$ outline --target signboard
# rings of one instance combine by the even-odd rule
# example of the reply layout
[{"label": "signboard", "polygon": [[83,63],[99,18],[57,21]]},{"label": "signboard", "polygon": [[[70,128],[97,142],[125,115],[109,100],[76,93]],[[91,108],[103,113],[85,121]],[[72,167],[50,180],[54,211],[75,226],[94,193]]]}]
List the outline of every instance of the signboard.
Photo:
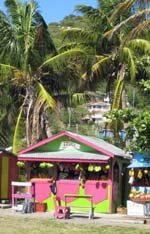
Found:
[{"label": "signboard", "polygon": [[67,150],[65,149],[69,150],[67,149],[71,150],[69,149],[75,149],[79,150],[80,148],[80,144],[74,143],[76,142],[68,141],[63,141],[62,143],[61,141],[60,148],[62,150]]},{"label": "signboard", "polygon": [[127,202],[127,215],[133,215],[140,216],[144,216],[144,204],[137,203],[129,200]]}]

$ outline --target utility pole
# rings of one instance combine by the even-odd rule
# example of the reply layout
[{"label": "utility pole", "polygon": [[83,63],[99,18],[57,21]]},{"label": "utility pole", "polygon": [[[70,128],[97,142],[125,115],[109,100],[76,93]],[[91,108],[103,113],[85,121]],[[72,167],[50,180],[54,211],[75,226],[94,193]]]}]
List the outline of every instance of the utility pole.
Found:
[{"label": "utility pole", "polygon": [[72,108],[70,107],[68,107],[68,129],[70,129],[71,125],[71,114]]},{"label": "utility pole", "polygon": [[133,110],[135,107],[135,89],[133,89],[132,104]]},{"label": "utility pole", "polygon": [[122,92],[122,109],[125,109],[126,107],[126,93],[124,89]]}]

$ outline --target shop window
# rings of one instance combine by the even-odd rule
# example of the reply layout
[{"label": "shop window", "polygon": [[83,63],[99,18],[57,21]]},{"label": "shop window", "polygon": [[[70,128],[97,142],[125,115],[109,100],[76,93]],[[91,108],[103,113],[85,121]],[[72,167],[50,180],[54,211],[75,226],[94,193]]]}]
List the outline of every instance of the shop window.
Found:
[{"label": "shop window", "polygon": [[109,171],[110,167],[110,165],[89,164],[58,164],[58,179],[71,179],[76,180],[80,179],[89,180],[107,180],[108,178]]},{"label": "shop window", "polygon": [[150,170],[147,168],[137,168],[135,169],[134,170],[134,185],[143,186],[150,186]]},{"label": "shop window", "polygon": [[58,179],[74,179],[74,180],[79,178],[79,170],[76,170],[75,166],[77,165],[73,164],[58,164]]},{"label": "shop window", "polygon": [[103,169],[102,170],[98,172],[92,171],[94,172],[88,172],[87,170],[87,180],[107,180],[108,178],[108,171]]},{"label": "shop window", "polygon": [[53,170],[54,172],[53,166],[48,166],[53,164],[48,163],[34,162],[36,163],[31,163],[30,166],[30,178],[49,178],[53,177]]}]

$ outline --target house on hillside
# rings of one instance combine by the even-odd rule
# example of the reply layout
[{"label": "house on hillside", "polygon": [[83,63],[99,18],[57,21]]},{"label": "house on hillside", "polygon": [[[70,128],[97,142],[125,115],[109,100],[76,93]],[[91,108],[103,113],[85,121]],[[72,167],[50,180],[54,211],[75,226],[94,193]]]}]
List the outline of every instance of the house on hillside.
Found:
[{"label": "house on hillside", "polygon": [[110,103],[101,101],[102,102],[93,102],[88,104],[87,107],[89,114],[82,118],[84,119],[81,120],[86,121],[91,121],[95,123],[104,124],[106,121],[106,116],[105,118],[104,114],[111,110],[111,105]]}]

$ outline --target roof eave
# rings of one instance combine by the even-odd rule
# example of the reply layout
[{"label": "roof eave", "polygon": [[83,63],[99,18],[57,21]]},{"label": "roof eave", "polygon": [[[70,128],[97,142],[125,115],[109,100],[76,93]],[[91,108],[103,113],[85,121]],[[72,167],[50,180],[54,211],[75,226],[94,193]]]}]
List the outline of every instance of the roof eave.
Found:
[{"label": "roof eave", "polygon": [[46,158],[48,159],[38,158],[31,158],[33,157],[28,158],[22,157],[18,157],[18,160],[21,161],[30,161],[41,162],[45,161],[43,162],[62,162],[77,163],[107,163],[111,160],[110,159],[106,160],[92,160],[86,159],[88,160],[83,159],[85,160],[81,159],[72,159],[64,158],[66,159],[62,158],[54,158],[52,159],[48,158],[50,159]]}]

